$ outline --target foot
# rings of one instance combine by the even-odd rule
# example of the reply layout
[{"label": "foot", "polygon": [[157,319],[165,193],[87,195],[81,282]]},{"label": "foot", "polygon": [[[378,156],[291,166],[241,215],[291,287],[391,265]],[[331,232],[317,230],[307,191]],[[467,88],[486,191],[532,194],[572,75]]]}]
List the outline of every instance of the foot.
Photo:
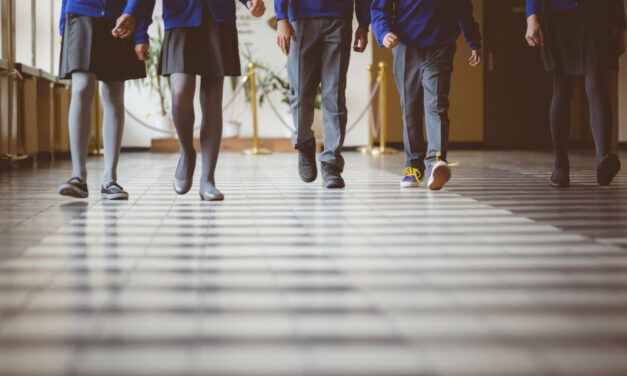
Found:
[{"label": "foot", "polygon": [[217,189],[213,183],[201,183],[200,198],[204,201],[224,201],[224,195]]},{"label": "foot", "polygon": [[403,177],[400,184],[402,188],[415,188],[420,186],[423,172],[413,167],[407,167],[403,172]]},{"label": "foot", "polygon": [[173,181],[173,185],[174,189],[177,194],[182,195],[188,193],[192,186],[193,180],[194,171],[196,162],[196,155],[194,151],[193,156],[187,157],[182,152]]},{"label": "foot", "polygon": [[63,196],[68,196],[76,198],[88,198],[88,188],[86,183],[81,178],[77,177],[72,177],[68,182],[61,184],[58,188],[58,193]]},{"label": "foot", "polygon": [[440,160],[429,166],[429,170],[428,174],[429,176],[427,185],[429,189],[434,191],[441,190],[450,179],[452,174],[451,170],[447,162]]},{"label": "foot", "polygon": [[111,182],[104,186],[104,184],[101,188],[101,198],[104,200],[128,200],[129,194],[119,185],[115,182]]},{"label": "foot", "polygon": [[604,186],[609,186],[615,177],[621,169],[621,164],[619,158],[614,154],[610,154],[602,159],[597,168],[597,180],[599,185]]},{"label": "foot", "polygon": [[321,167],[322,167],[323,187],[331,189],[343,188],[345,187],[345,183],[341,175],[341,170],[339,167],[326,163],[322,162]]},{"label": "foot", "polygon": [[570,180],[569,173],[567,172],[561,172],[555,169],[549,181],[549,183],[552,187],[557,188],[565,188],[570,187]]},{"label": "foot", "polygon": [[309,183],[315,181],[317,177],[317,168],[315,156],[316,156],[316,145],[315,140],[311,140],[309,143],[303,146],[298,150],[299,154],[299,173],[301,178],[303,182]]}]

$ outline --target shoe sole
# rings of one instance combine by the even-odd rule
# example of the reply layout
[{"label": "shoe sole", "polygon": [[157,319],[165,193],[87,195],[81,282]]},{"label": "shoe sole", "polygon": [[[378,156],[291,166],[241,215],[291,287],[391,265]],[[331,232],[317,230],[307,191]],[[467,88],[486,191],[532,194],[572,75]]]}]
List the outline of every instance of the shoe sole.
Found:
[{"label": "shoe sole", "polygon": [[224,201],[225,198],[224,195],[215,196],[213,197],[208,197],[206,198],[201,194],[200,193],[200,197],[202,201],[212,202],[223,201]]},{"label": "shoe sole", "polygon": [[59,188],[58,193],[63,196],[66,196],[76,198],[87,198],[88,196],[88,192],[85,192],[77,189],[71,186],[67,186]]},{"label": "shoe sole", "polygon": [[338,189],[345,188],[345,183],[341,182],[333,181],[328,182],[327,181],[323,182],[323,187],[329,189]]},{"label": "shoe sole", "polygon": [[104,200],[112,200],[110,201],[117,200],[128,200],[129,196],[128,193],[119,193],[113,194],[101,193],[101,198]]},{"label": "shoe sole", "polygon": [[441,190],[450,179],[451,177],[451,169],[447,166],[436,167],[432,172],[432,176],[429,183],[428,188],[431,190],[436,191]]},{"label": "shoe sole", "polygon": [[609,186],[613,180],[620,170],[621,166],[620,161],[616,155],[610,155],[602,161],[597,170],[597,181],[600,186]]},{"label": "shoe sole", "polygon": [[412,182],[401,182],[400,184],[401,188],[418,188],[420,187],[420,183]]},{"label": "shoe sole", "polygon": [[554,188],[566,188],[570,187],[570,182],[560,183],[555,183],[549,180],[549,185]]}]

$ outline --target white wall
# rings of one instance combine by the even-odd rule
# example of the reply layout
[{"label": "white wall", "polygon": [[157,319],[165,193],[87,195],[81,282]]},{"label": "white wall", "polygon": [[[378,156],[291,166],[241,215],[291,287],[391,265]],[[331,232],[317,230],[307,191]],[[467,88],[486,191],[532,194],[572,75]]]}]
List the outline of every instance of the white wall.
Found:
[{"label": "white wall", "polygon": [[[240,45],[242,49],[248,47],[257,61],[282,72],[286,78],[285,66],[286,58],[276,45],[276,33],[267,23],[274,15],[272,7],[273,2],[269,0],[265,2],[269,10],[262,18],[256,19],[249,16],[245,8],[238,2],[238,28],[240,32]],[[352,124],[366,104],[368,95],[368,83],[366,71],[366,67],[372,60],[372,51],[370,47],[364,54],[352,53],[351,62],[348,78],[347,102],[349,110],[349,125]],[[151,97],[145,90],[138,90],[129,84],[126,99],[127,106],[136,116],[145,118],[148,113],[153,112],[157,105],[156,99]],[[164,136],[156,132],[147,130],[128,117],[123,144],[127,147],[142,147],[149,146],[151,138]],[[259,117],[259,127],[260,137],[286,137],[288,133],[278,120],[267,104],[260,108]],[[250,110],[244,100],[240,98],[225,114],[225,120],[241,122],[242,126],[242,137],[252,137],[252,122]],[[367,120],[363,120],[347,137],[346,146],[364,145],[367,141]],[[279,95],[272,95],[272,99],[282,113],[287,113],[289,109],[287,105],[283,104]],[[229,80],[225,84],[225,101],[232,96]],[[242,56],[242,68],[245,73],[247,63]],[[161,9],[159,4],[154,15],[161,15]],[[201,121],[198,107],[196,113],[197,122]],[[149,31],[153,34],[157,28],[153,25]]]}]

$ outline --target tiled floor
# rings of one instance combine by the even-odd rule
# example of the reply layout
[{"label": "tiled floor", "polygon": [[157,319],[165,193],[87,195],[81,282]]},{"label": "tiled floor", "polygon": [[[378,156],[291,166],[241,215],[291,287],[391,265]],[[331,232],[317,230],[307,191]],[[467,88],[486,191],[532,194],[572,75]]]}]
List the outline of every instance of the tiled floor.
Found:
[{"label": "tiled floor", "polygon": [[554,191],[546,183],[551,161],[549,154],[529,152],[455,152],[450,157],[461,164],[447,190],[435,193],[422,189],[401,191],[398,186],[401,156],[378,159],[347,153],[346,190],[323,191],[319,182],[306,186],[297,179],[295,153],[255,158],[224,154],[219,165],[219,185],[228,198],[224,203],[202,203],[195,192],[177,198],[171,189],[171,175],[177,159],[175,155],[123,154],[119,180],[132,195],[129,202],[100,202],[98,192],[102,160],[90,159],[90,200],[75,201],[56,196],[55,185],[68,178],[69,162],[63,161],[35,169],[0,173],[0,375],[8,375],[430,375],[627,375],[627,173],[622,173],[611,188],[598,188],[594,181],[592,156],[580,153],[573,156],[573,188]]}]

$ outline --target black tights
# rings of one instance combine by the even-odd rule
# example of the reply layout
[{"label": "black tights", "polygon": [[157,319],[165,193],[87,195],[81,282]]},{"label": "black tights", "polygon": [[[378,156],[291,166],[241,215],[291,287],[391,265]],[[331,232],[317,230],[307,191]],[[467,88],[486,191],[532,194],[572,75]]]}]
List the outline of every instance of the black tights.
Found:
[{"label": "black tights", "polygon": [[[596,154],[597,164],[610,153],[613,124],[613,116],[608,87],[608,75],[606,71],[588,73],[585,77],[585,86],[590,108],[590,122],[596,148]],[[574,91],[573,82],[575,77],[559,73],[554,73],[554,88],[553,99],[551,107],[551,127],[555,156],[555,167],[556,173],[568,173],[569,166],[568,155],[568,148],[570,117],[570,107]]]},{"label": "black tights", "polygon": [[[200,190],[204,191],[208,189],[215,189],[215,173],[222,136],[222,116],[223,78],[202,77],[201,81],[200,100],[202,115],[200,138],[202,153],[202,172]],[[176,73],[171,75],[172,91],[173,116],[181,147],[181,161],[180,168],[176,171],[177,178],[182,179],[186,177],[196,158],[193,141],[195,117],[194,110],[194,99],[196,84],[196,76],[188,74]]]}]

